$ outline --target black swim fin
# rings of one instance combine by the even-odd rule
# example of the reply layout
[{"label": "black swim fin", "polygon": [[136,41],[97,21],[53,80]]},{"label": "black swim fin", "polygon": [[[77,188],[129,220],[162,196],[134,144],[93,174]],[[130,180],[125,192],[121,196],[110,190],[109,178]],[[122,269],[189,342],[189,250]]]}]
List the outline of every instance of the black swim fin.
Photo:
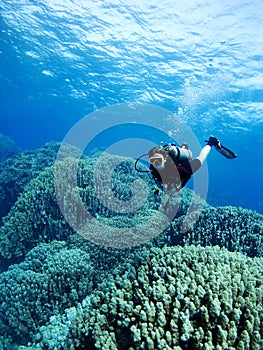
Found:
[{"label": "black swim fin", "polygon": [[217,146],[215,146],[215,148],[220,154],[229,159],[235,159],[237,156],[238,155],[229,149],[225,147],[221,144]]}]

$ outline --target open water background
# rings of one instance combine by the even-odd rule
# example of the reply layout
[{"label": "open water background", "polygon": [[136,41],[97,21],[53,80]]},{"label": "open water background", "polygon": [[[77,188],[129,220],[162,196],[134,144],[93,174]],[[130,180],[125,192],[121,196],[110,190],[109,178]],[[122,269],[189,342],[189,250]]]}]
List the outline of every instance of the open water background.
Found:
[{"label": "open water background", "polygon": [[248,1],[242,0],[208,0],[166,1],[126,0],[95,1],[67,0],[0,0],[0,132],[10,136],[21,149],[35,149],[50,141],[62,141],[69,129],[84,116],[98,109],[119,103],[134,102],[150,103],[167,109],[179,116],[190,127],[201,143],[212,133],[221,139],[223,144],[238,153],[238,159],[229,161],[212,151],[208,159],[209,179],[208,202],[215,205],[235,205],[263,212],[263,167],[262,163],[263,105],[263,69],[262,65],[263,49],[263,2],[259,0]]}]

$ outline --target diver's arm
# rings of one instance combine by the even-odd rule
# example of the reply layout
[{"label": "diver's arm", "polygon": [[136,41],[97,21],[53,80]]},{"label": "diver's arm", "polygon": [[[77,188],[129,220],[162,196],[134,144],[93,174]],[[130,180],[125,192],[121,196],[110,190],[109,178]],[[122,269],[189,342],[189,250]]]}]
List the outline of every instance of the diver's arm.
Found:
[{"label": "diver's arm", "polygon": [[201,162],[201,166],[203,164],[207,157],[210,152],[210,151],[212,147],[209,145],[205,145],[207,146],[204,146],[200,153],[198,157],[195,158],[197,159]]}]

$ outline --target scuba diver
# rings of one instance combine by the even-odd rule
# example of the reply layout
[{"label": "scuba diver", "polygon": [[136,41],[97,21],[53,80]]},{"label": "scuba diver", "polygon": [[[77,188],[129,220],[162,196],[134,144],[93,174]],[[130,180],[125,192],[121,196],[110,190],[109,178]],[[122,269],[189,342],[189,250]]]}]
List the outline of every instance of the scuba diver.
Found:
[{"label": "scuba diver", "polygon": [[[174,144],[169,144],[162,146],[153,147],[147,154],[145,154],[138,158],[135,164],[135,169],[140,172],[150,172],[156,184],[155,193],[156,194],[161,190],[169,191],[174,189],[178,192],[184,187],[191,177],[202,165],[206,159],[212,147],[215,147],[216,150],[228,159],[233,159],[237,157],[235,153],[224,147],[216,137],[210,136],[200,153],[198,157],[192,160],[192,153],[188,148],[187,142],[178,147]],[[149,170],[139,170],[136,165],[139,160],[146,155],[148,155],[150,165]]]}]

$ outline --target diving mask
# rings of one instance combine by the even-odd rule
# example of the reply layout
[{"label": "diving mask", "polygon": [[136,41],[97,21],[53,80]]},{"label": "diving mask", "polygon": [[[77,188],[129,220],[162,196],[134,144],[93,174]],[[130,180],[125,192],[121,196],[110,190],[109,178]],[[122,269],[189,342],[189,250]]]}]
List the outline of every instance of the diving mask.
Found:
[{"label": "diving mask", "polygon": [[164,156],[161,154],[155,154],[149,158],[150,163],[158,170],[163,170],[165,165],[166,160]]},{"label": "diving mask", "polygon": [[151,164],[155,166],[156,165],[162,165],[160,164],[164,163],[165,160],[163,156],[161,155],[155,155],[151,157],[150,156],[149,160]]}]

